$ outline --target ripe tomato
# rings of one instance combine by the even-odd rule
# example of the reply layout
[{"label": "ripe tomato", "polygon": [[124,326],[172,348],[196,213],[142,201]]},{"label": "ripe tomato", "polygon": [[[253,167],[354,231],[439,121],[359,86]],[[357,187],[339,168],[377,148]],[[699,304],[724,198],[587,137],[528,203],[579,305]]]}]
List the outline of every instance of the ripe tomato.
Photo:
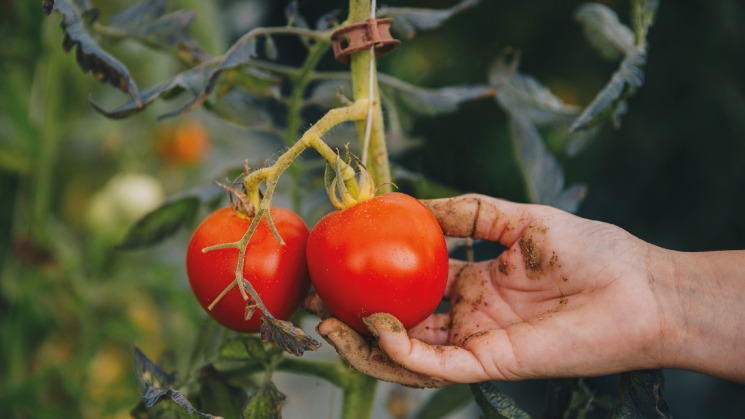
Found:
[{"label": "ripe tomato", "polygon": [[[251,219],[239,215],[230,208],[223,208],[217,210],[204,219],[193,234],[188,247],[186,258],[187,273],[192,290],[200,304],[217,322],[232,330],[249,333],[258,332],[260,328],[261,311],[257,309],[250,320],[246,321],[244,316],[246,304],[237,285],[232,289],[209,311],[208,307],[235,278],[239,250],[234,248],[214,250],[203,254],[203,248],[219,244],[239,241],[251,225]],[[273,208],[270,213],[279,233],[285,242],[285,246],[281,246],[271,231],[265,218],[261,220],[248,244],[242,275],[248,280],[273,316],[279,319],[286,320],[294,313],[307,293],[310,283],[305,255],[306,245],[309,231],[303,220],[293,212],[283,208]]]},{"label": "ripe tomato", "polygon": [[328,214],[320,220],[310,233],[307,250],[308,264],[312,281],[319,296],[335,316],[360,333],[371,334],[360,319],[378,312],[387,312],[398,318],[407,329],[414,326],[432,314],[442,298],[448,275],[448,253],[443,233],[433,214],[415,198],[401,193],[388,193],[359,203],[351,207]]}]

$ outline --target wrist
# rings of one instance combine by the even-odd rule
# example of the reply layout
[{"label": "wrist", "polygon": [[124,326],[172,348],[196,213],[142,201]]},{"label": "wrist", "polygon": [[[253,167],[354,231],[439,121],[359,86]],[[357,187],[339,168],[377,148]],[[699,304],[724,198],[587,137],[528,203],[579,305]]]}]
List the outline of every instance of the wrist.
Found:
[{"label": "wrist", "polygon": [[650,263],[651,285],[659,306],[660,320],[660,341],[657,347],[657,363],[659,367],[687,369],[738,381],[745,381],[745,369],[742,365],[740,348],[745,344],[745,333],[741,324],[745,314],[743,307],[745,277],[742,270],[745,265],[745,252],[700,252],[696,253],[680,252],[656,248],[654,258]]}]

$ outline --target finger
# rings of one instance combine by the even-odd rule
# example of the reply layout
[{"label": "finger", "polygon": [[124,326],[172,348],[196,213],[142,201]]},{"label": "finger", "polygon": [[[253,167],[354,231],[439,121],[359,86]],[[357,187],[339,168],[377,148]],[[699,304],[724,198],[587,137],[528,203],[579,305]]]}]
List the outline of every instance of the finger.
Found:
[{"label": "finger", "polygon": [[409,371],[393,362],[380,348],[373,346],[363,337],[339,320],[334,318],[330,318],[320,323],[317,327],[318,333],[330,344],[336,349],[339,354],[356,370],[381,380],[399,383],[411,387],[424,388],[441,387],[449,383],[443,380]]},{"label": "finger", "polygon": [[322,319],[325,319],[331,317],[331,313],[327,306],[323,302],[317,294],[318,293],[313,292],[306,297],[303,303],[303,307],[309,312],[318,316]]},{"label": "finger", "polygon": [[417,339],[432,345],[443,345],[447,343],[449,335],[451,323],[451,316],[447,313],[437,313],[432,315],[419,324],[409,330],[408,335],[413,338]]},{"label": "finger", "polygon": [[448,278],[446,286],[444,293],[444,297],[449,298],[451,294],[453,287],[457,282],[460,275],[464,268],[465,268],[470,264],[464,261],[453,259],[449,259],[449,267]]},{"label": "finger", "polygon": [[440,346],[427,344],[417,339],[410,338],[396,318],[386,313],[377,313],[362,319],[377,338],[380,348],[398,365],[412,372],[437,378],[444,381],[459,383],[469,383],[489,380],[490,378],[473,354],[462,348],[455,346]]},{"label": "finger", "polygon": [[508,247],[512,245],[520,236],[525,228],[537,218],[557,210],[546,206],[527,204],[521,204],[477,194],[468,194],[450,198],[420,201],[433,213],[440,224],[445,235],[453,237],[468,237],[499,242]]}]

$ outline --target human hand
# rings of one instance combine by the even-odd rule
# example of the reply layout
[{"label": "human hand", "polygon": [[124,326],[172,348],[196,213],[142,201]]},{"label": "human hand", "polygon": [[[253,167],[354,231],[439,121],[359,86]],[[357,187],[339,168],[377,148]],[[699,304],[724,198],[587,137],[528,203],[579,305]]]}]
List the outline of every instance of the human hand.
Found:
[{"label": "human hand", "polygon": [[445,296],[450,302],[450,313],[435,314],[407,332],[393,316],[381,313],[366,317],[365,323],[377,338],[376,346],[333,317],[324,320],[316,329],[353,367],[384,380],[425,387],[493,380],[518,380],[528,378],[599,375],[628,370],[655,367],[659,364],[664,318],[653,289],[655,258],[663,255],[662,250],[640,240],[617,227],[600,222],[587,220],[548,206],[518,204],[479,195],[466,195],[447,199],[423,201],[433,212],[447,236],[497,241],[507,248],[497,259],[474,263],[451,260],[449,278]]}]

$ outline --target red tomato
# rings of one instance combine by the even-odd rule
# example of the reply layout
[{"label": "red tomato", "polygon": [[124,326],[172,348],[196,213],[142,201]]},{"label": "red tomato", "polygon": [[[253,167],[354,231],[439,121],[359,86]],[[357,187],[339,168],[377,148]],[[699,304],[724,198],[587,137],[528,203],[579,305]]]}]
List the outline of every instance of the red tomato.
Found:
[{"label": "red tomato", "polygon": [[415,198],[401,193],[388,193],[359,203],[351,207],[328,214],[318,222],[310,234],[307,250],[308,264],[312,281],[319,296],[335,316],[360,333],[371,334],[360,319],[378,312],[387,312],[398,318],[406,328],[413,327],[433,313],[443,296],[448,274],[448,253],[443,233],[433,214]]},{"label": "red tomato", "polygon": [[[187,272],[192,290],[200,304],[217,322],[232,330],[249,333],[259,332],[261,312],[258,308],[249,321],[244,320],[246,304],[237,285],[232,289],[209,311],[208,307],[234,279],[238,261],[238,249],[232,248],[215,250],[203,253],[203,248],[219,244],[239,241],[247,231],[252,220],[238,215],[230,207],[217,210],[204,219],[193,234],[188,247],[186,259]],[[305,255],[307,239],[309,234],[308,228],[300,217],[288,209],[274,208],[270,213],[279,233],[285,242],[285,246],[281,246],[271,231],[265,218],[261,220],[248,244],[242,275],[250,282],[267,308],[275,318],[287,320],[296,310],[309,289],[310,283]]]}]

